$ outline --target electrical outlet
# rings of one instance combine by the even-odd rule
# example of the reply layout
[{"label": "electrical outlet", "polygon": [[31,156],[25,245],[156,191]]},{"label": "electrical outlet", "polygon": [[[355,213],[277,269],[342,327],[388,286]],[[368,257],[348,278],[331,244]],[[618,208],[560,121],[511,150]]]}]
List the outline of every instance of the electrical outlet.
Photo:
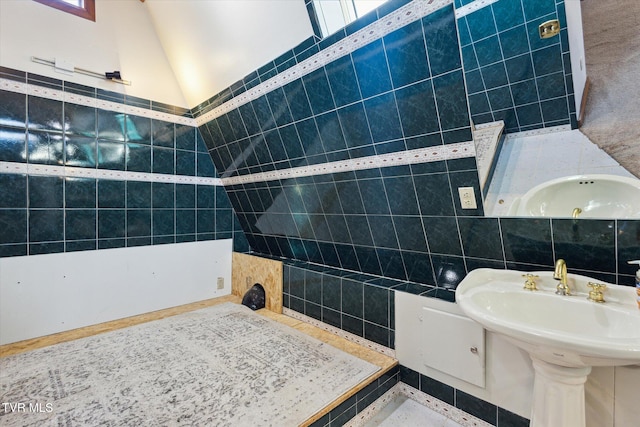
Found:
[{"label": "electrical outlet", "polygon": [[222,277],[218,277],[217,280],[217,289],[219,290],[224,289],[224,278]]},{"label": "electrical outlet", "polygon": [[477,209],[477,205],[475,197],[474,188],[472,187],[459,187],[458,190],[462,209]]}]

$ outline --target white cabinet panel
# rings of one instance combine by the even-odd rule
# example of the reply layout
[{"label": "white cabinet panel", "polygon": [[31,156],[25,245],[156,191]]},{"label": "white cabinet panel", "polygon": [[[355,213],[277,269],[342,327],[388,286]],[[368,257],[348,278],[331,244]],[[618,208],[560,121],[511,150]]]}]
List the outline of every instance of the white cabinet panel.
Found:
[{"label": "white cabinet panel", "polygon": [[483,388],[485,384],[485,347],[484,330],[481,325],[467,318],[429,308],[424,306],[420,318],[423,325],[422,329],[423,343],[421,347],[422,361],[426,367],[430,367]]},{"label": "white cabinet panel", "polygon": [[[464,316],[455,304],[444,301],[400,292],[395,292],[396,311],[396,355],[401,365],[437,379],[443,374],[461,381],[455,385],[458,389],[464,380],[469,386],[485,387],[485,332],[481,325]],[[472,346],[478,350],[474,354],[471,350]]]},{"label": "white cabinet panel", "polygon": [[[401,292],[395,292],[396,339],[396,356],[400,364],[424,375],[527,418],[530,416],[530,405],[533,386],[533,370],[529,355],[499,336],[487,331],[482,332],[483,337],[480,341],[473,338],[475,332],[470,332],[471,336],[466,335],[467,331],[482,331],[481,326],[464,315],[456,304],[434,298],[428,298]],[[436,351],[428,357],[436,355],[445,359],[452,359],[452,372],[446,372],[426,365],[423,354],[432,350]],[[478,348],[477,365],[455,359],[457,354],[473,355],[469,350],[475,344]],[[469,382],[468,375],[478,369],[482,370],[480,385]],[[425,321],[426,307],[441,314],[436,320]],[[436,343],[424,334],[433,332],[442,338],[443,343]],[[458,326],[448,329],[448,321],[452,321]],[[463,339],[458,338],[458,334],[463,334]],[[448,369],[441,365],[439,369]]]}]

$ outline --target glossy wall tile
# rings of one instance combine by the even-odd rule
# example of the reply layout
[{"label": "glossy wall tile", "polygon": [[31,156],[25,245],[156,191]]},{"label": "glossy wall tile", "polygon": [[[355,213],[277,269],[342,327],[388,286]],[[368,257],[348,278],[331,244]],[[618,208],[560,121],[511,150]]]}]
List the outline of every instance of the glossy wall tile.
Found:
[{"label": "glossy wall tile", "polygon": [[[502,0],[493,3],[458,20],[459,36],[472,120],[476,124],[504,120],[507,132],[517,132],[546,127],[570,124],[577,129],[577,123],[573,91],[566,20],[563,0],[520,0],[506,1]],[[538,25],[550,19],[560,19],[561,34],[547,39],[541,39],[538,34]],[[470,3],[456,1],[457,7]]]},{"label": "glossy wall tile", "polygon": [[[0,253],[3,257],[204,240],[233,238],[235,251],[248,251],[248,245],[224,189],[220,185],[198,184],[195,177],[216,178],[217,174],[196,127],[40,97],[8,90],[0,90],[0,161],[5,162],[0,177]],[[82,86],[2,68],[0,78],[73,93],[92,98],[96,97],[151,109],[152,102],[105,92]],[[82,168],[101,172],[111,170],[144,174],[141,181],[118,177],[83,177]],[[154,182],[150,173],[185,177],[194,183]],[[38,165],[55,167],[46,172],[31,173],[29,167]],[[161,104],[160,110],[173,115],[181,110]],[[11,172],[17,168],[25,173]]]},{"label": "glossy wall tile", "polygon": [[[215,164],[224,177],[250,174],[406,150],[472,140],[453,10],[449,5],[434,14],[415,21],[278,89],[202,125],[201,129]],[[422,217],[455,215],[451,185],[444,160],[440,169],[408,166],[386,169],[373,169],[319,176],[225,186],[253,250],[262,253],[293,258],[405,280],[435,282],[422,222]],[[471,161],[458,171],[458,182],[478,187],[475,161]],[[272,77],[272,67],[265,66],[255,74]],[[482,208],[468,214],[482,215]],[[412,227],[410,236],[404,226],[408,224]]]},{"label": "glossy wall tile", "polygon": [[[542,17],[563,16],[563,1],[499,0],[456,20],[451,4],[401,27],[305,75],[199,125],[207,147],[222,177],[238,177],[341,160],[359,161],[362,157],[439,146],[471,140],[469,110],[474,121],[479,115],[476,106],[482,104],[492,120],[510,117],[510,132],[567,123],[573,118],[571,76],[562,59],[568,56],[565,25],[560,37],[545,42],[532,39],[530,31]],[[556,220],[483,218],[483,210],[462,210],[456,188],[469,185],[479,191],[474,157],[407,165],[231,184],[225,187],[254,252],[452,290],[468,271],[478,267],[537,269],[550,269],[557,250],[589,251],[587,240],[579,239]],[[326,39],[311,38],[194,109],[196,117],[207,117],[207,113],[295,65],[322,53],[398,9],[408,2],[391,2],[376,12]],[[628,285],[632,274],[616,260],[622,250],[627,257],[637,256],[638,237],[620,231],[633,225],[616,221],[604,238],[587,223],[580,227],[584,236],[598,237],[602,259],[585,269],[585,262],[568,260],[572,271],[585,271]],[[549,111],[565,111],[551,119]],[[458,8],[471,2],[455,2]],[[616,247],[615,239],[626,242]],[[305,307],[295,300],[294,306]]]},{"label": "glossy wall tile", "polygon": [[524,427],[529,426],[529,420],[511,412],[457,389],[443,383],[404,366],[400,365],[399,370],[400,381],[412,387],[477,417],[490,424],[499,427]]}]

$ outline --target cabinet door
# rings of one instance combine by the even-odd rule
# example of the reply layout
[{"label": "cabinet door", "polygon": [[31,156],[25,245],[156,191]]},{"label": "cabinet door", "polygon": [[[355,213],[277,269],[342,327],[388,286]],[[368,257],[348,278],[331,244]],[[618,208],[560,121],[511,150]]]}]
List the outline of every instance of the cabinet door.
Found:
[{"label": "cabinet door", "polygon": [[468,318],[426,307],[423,307],[419,317],[422,327],[421,361],[426,366],[440,371],[481,387],[485,387],[485,347],[484,330],[481,325]]}]

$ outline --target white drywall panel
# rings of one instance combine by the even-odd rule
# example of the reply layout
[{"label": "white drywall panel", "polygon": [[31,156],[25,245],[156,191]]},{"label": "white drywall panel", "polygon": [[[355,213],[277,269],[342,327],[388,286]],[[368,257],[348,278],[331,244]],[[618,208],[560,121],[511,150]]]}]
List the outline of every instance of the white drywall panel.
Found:
[{"label": "white drywall panel", "polygon": [[[0,258],[0,345],[41,336],[229,294],[231,293],[231,273],[232,239],[127,248],[5,258]],[[224,277],[225,288],[218,291],[216,282],[218,277]]]}]

